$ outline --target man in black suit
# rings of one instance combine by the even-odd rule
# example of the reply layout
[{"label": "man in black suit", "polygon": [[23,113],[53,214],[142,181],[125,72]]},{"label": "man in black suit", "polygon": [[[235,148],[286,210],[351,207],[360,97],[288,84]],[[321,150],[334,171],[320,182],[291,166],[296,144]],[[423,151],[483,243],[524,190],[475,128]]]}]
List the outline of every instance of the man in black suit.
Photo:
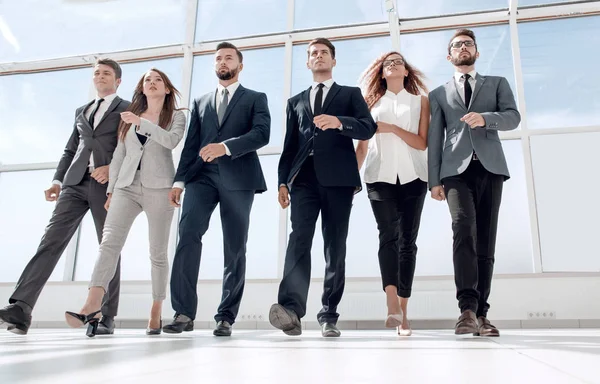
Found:
[{"label": "man in black suit", "polygon": [[171,203],[178,208],[182,191],[186,189],[179,231],[180,238],[173,263],[171,282],[172,305],[175,312],[174,321],[162,328],[166,333],[179,333],[192,330],[197,308],[197,286],[202,245],[202,237],[207,231],[212,213],[219,202],[223,232],[224,248],[224,267],[222,299],[215,317],[217,324],[213,334],[217,336],[230,336],[239,308],[244,288],[245,276],[246,252],[250,213],[255,193],[263,193],[267,188],[256,150],[268,144],[270,135],[270,116],[266,95],[243,87],[238,81],[239,72],[243,69],[243,55],[235,46],[229,43],[219,43],[215,57],[215,69],[219,82],[216,92],[209,93],[194,101],[188,134],[175,178],[175,183],[170,195]]},{"label": "man in black suit", "polygon": [[[97,94],[97,98],[76,110],[74,128],[58,166],[51,187],[44,192],[47,201],[57,201],[53,214],[42,238],[36,253],[24,270],[9,301],[10,305],[0,310],[0,323],[7,322],[9,331],[23,335],[27,333],[31,323],[31,313],[43,288],[86,213],[91,210],[99,242],[101,241],[106,212],[105,207],[109,164],[117,144],[117,133],[121,113],[131,104],[117,96],[116,91],[121,81],[122,72],[118,63],[109,59],[103,59],[96,62],[93,79]],[[100,322],[96,334],[112,334],[114,330],[114,317],[117,313],[119,297],[120,267],[117,267],[116,273],[109,286],[102,309],[103,317]]]},{"label": "man in black suit", "polygon": [[291,193],[291,216],[292,228],[287,249],[283,277],[279,289],[278,302],[271,307],[269,317],[271,324],[289,335],[301,335],[300,319],[305,315],[311,268],[311,249],[317,218],[321,212],[326,264],[322,309],[317,316],[324,337],[336,337],[341,335],[336,325],[339,315],[336,310],[343,293],[345,278],[346,241],[353,196],[361,186],[353,139],[368,140],[375,134],[377,128],[359,88],[337,85],[332,78],[332,71],[335,64],[335,47],[328,39],[318,38],[309,43],[307,67],[312,71],[314,81],[311,87],[288,100],[286,133],[284,146],[279,165],[279,202],[283,209],[290,205],[289,193]]}]

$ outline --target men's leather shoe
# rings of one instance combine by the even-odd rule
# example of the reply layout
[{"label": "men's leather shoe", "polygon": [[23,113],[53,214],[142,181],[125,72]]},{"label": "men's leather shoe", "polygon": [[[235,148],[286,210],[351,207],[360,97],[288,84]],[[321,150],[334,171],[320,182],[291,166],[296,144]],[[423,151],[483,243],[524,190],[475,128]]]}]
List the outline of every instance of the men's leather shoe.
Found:
[{"label": "men's leather shoe", "polygon": [[455,327],[455,334],[459,335],[468,334],[473,334],[478,332],[478,328],[477,319],[475,313],[471,310],[465,310],[461,315],[458,320]]},{"label": "men's leather shoe", "polygon": [[163,328],[163,332],[167,333],[176,334],[180,334],[178,333],[193,331],[194,327],[194,323],[193,320],[186,316],[181,314],[176,314],[176,315],[172,323],[164,326]]},{"label": "men's leather shoe", "polygon": [[112,316],[102,316],[102,317],[99,322],[95,334],[98,335],[110,335],[114,334],[114,327],[115,329],[114,321],[114,317]]},{"label": "men's leather shoe", "polygon": [[5,323],[7,324],[7,330],[13,333],[20,335],[26,335],[31,324],[31,320],[32,318],[30,314],[26,314],[21,307],[15,304],[12,304],[0,309],[0,324]]},{"label": "men's leather shoe", "polygon": [[478,331],[474,333],[474,336],[491,337],[498,337],[500,336],[499,331],[494,325],[492,325],[486,317],[480,316],[478,319]]},{"label": "men's leather shoe", "polygon": [[321,325],[322,329],[322,336],[325,337],[340,337],[341,333],[339,329],[337,328],[336,324],[326,322]]},{"label": "men's leather shoe", "polygon": [[269,321],[274,327],[279,329],[283,331],[286,335],[295,336],[301,335],[302,333],[301,323],[299,318],[295,311],[288,309],[281,305],[276,303],[271,306],[269,314]]},{"label": "men's leather shoe", "polygon": [[219,321],[217,324],[216,328],[214,329],[213,334],[215,336],[231,336],[232,332],[232,326],[229,322],[225,321]]}]

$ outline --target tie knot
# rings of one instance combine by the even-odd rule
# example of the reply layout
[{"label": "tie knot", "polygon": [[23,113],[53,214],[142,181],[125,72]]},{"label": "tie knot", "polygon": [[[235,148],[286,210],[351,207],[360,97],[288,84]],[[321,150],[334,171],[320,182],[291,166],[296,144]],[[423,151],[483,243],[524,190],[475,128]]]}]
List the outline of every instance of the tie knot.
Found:
[{"label": "tie knot", "polygon": [[320,89],[323,89],[325,85],[326,84],[320,83],[316,86]]},{"label": "tie knot", "polygon": [[225,95],[229,93],[228,89],[226,88],[225,87],[222,91],[222,94]]},{"label": "tie knot", "polygon": [[461,77],[466,81],[468,81],[471,77],[471,75],[469,74],[465,74]]}]

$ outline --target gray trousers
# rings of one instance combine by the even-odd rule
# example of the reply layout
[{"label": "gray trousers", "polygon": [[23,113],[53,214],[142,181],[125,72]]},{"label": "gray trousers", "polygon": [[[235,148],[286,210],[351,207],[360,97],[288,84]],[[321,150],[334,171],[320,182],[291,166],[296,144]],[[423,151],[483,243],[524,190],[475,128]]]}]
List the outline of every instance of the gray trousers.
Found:
[{"label": "gray trousers", "polygon": [[105,224],[99,252],[89,287],[102,287],[105,291],[109,291],[109,283],[115,274],[119,261],[119,255],[125,243],[128,234],[135,219],[142,211],[146,213],[149,230],[149,247],[151,267],[152,292],[154,301],[160,301],[165,299],[169,272],[168,252],[168,245],[169,235],[174,209],[169,203],[168,196],[170,188],[162,189],[151,189],[141,185],[139,171],[137,171],[132,184],[124,188],[115,188],[112,197]]},{"label": "gray trousers", "polygon": [[[99,242],[100,242],[107,213],[104,208],[107,186],[100,184],[91,178],[89,174],[85,174],[83,180],[77,185],[64,187],[57,202],[49,223],[42,238],[36,253],[25,268],[9,301],[11,303],[22,301],[33,308],[43,288],[83,218],[90,209],[91,211]],[[119,302],[120,264],[119,251],[116,257],[114,272],[110,277],[102,309],[103,316],[116,316]]]}]

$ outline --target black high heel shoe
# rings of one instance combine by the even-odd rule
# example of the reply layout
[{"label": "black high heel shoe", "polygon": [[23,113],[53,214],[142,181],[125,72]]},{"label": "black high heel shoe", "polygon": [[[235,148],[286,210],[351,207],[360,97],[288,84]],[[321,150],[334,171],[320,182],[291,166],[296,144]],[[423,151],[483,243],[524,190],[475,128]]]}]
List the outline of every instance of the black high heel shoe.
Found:
[{"label": "black high heel shoe", "polygon": [[[100,319],[95,317],[102,312],[99,310],[94,312],[87,315],[72,312],[68,311],[65,312],[65,318],[68,325],[73,328],[78,328],[84,325],[89,324],[86,332],[86,336],[91,337],[95,336],[98,328],[98,324]],[[72,320],[76,320],[75,322]]]}]

